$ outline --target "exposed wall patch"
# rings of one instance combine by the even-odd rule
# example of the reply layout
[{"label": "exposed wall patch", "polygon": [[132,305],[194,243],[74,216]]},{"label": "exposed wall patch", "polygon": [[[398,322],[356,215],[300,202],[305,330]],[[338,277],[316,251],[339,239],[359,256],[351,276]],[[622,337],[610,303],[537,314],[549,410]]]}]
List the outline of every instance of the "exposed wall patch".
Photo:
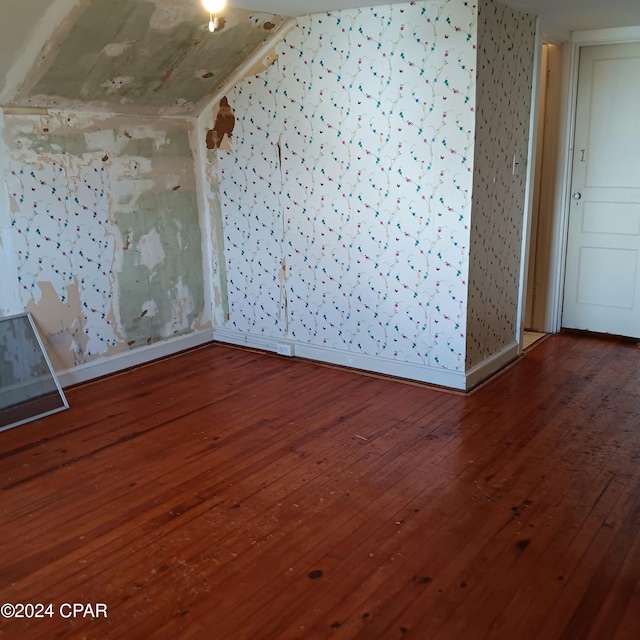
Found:
[{"label": "exposed wall patch", "polygon": [[152,273],[157,266],[163,262],[166,256],[158,230],[154,228],[140,238],[139,247],[140,264],[146,266]]},{"label": "exposed wall patch", "polygon": [[[138,197],[134,211],[117,215],[117,223],[123,237],[131,237],[132,249],[123,254],[122,266],[118,273],[120,316],[127,340],[135,340],[137,346],[151,338],[155,341],[189,331],[197,324],[204,309],[204,292],[202,286],[202,253],[197,204],[194,192],[181,191],[161,193],[146,193]],[[139,300],[146,300],[142,309]]]},{"label": "exposed wall patch", "polygon": [[54,369],[61,370],[85,363],[89,337],[86,332],[86,318],[82,312],[78,278],[76,276],[67,287],[64,301],[58,296],[51,282],[38,282],[38,287],[40,291],[40,300],[36,303],[34,299],[28,304],[26,310],[38,318],[38,325],[46,333],[46,339],[54,349],[48,350]]},{"label": "exposed wall patch", "polygon": [[[1,247],[14,255],[15,268],[9,268],[17,284],[18,312],[28,308],[48,336],[55,369],[66,370],[146,344],[203,328],[209,324],[204,307],[202,240],[196,197],[193,160],[186,122],[148,117],[52,111],[46,114],[10,115],[3,137],[7,144],[7,158],[7,219],[0,218]],[[1,272],[2,305],[9,302]]]},{"label": "exposed wall patch", "polygon": [[131,46],[135,44],[135,40],[131,40],[126,42],[112,43],[105,46],[102,50],[103,54],[109,57],[117,57],[125,53]]},{"label": "exposed wall patch", "polygon": [[134,78],[130,76],[118,76],[108,80],[101,85],[102,87],[106,88],[108,94],[115,93],[124,87],[130,84],[134,81]]},{"label": "exposed wall patch", "polygon": [[154,300],[147,300],[142,306],[142,310],[141,317],[145,317],[143,316],[148,315],[153,318],[158,312],[158,308]]},{"label": "exposed wall patch", "polygon": [[75,109],[82,105],[118,112],[166,115],[187,115],[205,106],[216,90],[224,94],[223,84],[258,50],[275,37],[286,18],[271,14],[260,15],[259,19],[250,11],[230,7],[219,19],[218,33],[212,38],[206,30],[206,16],[199,2],[188,0],[146,0],[133,3],[129,0],[83,0],[83,6],[71,22],[58,30],[48,46],[42,63],[30,73],[13,99],[12,106]]},{"label": "exposed wall patch", "polygon": [[235,125],[235,116],[226,96],[220,100],[218,113],[216,117],[213,129],[207,132],[206,143],[208,149],[213,149],[220,148],[226,135],[230,141]]}]

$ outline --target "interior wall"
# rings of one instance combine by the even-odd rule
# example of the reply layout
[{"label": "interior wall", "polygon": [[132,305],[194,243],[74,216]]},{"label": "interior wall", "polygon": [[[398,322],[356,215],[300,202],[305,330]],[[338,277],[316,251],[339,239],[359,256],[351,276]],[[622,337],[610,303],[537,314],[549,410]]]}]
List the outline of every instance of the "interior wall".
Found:
[{"label": "interior wall", "polygon": [[[416,369],[464,371],[468,263],[475,114],[475,8],[463,0],[416,2],[304,17],[278,48],[278,61],[264,73],[239,84],[226,96],[234,124],[227,151],[222,146],[212,160],[220,190],[229,315],[225,327],[242,335],[258,335],[370,358],[367,366],[384,368],[384,361],[415,364],[417,377],[431,376]],[[215,128],[217,104],[208,125]]]},{"label": "interior wall", "polygon": [[532,248],[529,270],[531,294],[527,304],[527,316],[528,322],[525,327],[542,332],[554,329],[547,321],[549,307],[551,306],[551,273],[550,269],[555,199],[558,186],[558,163],[561,122],[561,112],[563,52],[562,47],[551,44],[544,44],[544,76],[542,80],[545,84],[544,101],[540,106],[539,160],[536,169],[536,177],[537,187],[533,203],[536,241]]},{"label": "interior wall", "polygon": [[204,301],[202,238],[196,194],[193,157],[187,120],[51,111],[33,114],[6,113],[2,143],[7,160],[3,185],[8,197],[8,209],[2,220],[2,239],[13,249],[11,271],[18,283],[19,311],[30,311],[46,341],[52,363],[58,372],[210,326],[210,312]]},{"label": "interior wall", "polygon": [[536,20],[534,16],[514,11],[491,0],[484,0],[479,4],[477,105],[470,260],[466,356],[468,369],[517,344],[518,297],[527,172],[527,161],[536,31]]},{"label": "interior wall", "polygon": [[16,253],[14,246],[13,235],[11,228],[11,216],[9,196],[4,177],[8,175],[9,165],[9,155],[3,143],[5,126],[3,111],[0,107],[0,316],[5,317],[17,314],[23,311],[19,295]]}]

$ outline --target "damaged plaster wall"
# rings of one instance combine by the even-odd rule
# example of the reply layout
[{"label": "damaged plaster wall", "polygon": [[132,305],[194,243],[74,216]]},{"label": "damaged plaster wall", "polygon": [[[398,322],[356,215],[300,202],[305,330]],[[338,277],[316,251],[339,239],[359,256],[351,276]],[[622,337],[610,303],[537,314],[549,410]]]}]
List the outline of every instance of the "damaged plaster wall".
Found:
[{"label": "damaged plaster wall", "polygon": [[[239,334],[284,338],[323,349],[370,357],[372,362],[401,362],[432,370],[464,371],[467,279],[475,117],[475,8],[463,0],[446,0],[366,8],[305,17],[277,48],[278,61],[265,72],[238,84],[226,97],[236,119],[228,150],[213,150],[210,170],[219,186],[227,279],[229,317],[226,328]],[[214,130],[218,104],[206,126]]]},{"label": "damaged plaster wall", "polygon": [[[5,317],[20,313],[24,310],[21,303],[18,285],[17,263],[11,226],[11,216],[9,195],[5,181],[0,178],[0,316]],[[0,176],[6,176],[9,168],[9,153],[5,146],[3,135],[5,127],[4,111],[0,108]]]},{"label": "damaged plaster wall", "polygon": [[[233,148],[232,141],[235,124],[235,115],[227,97],[223,96],[215,100],[209,109],[204,109],[197,121],[195,138],[192,144],[197,153],[196,164],[200,170],[198,177],[202,178],[199,184],[200,207],[203,212],[203,222],[209,242],[207,255],[211,296],[210,302],[214,320],[214,326],[224,327],[230,319],[227,260],[222,203],[225,193],[221,193],[218,169],[218,152],[232,153]],[[228,86],[243,82],[249,78],[262,74],[277,61],[277,44],[262,49],[237,70]],[[280,40],[295,26],[292,20],[279,34]]]},{"label": "damaged plaster wall", "polygon": [[213,38],[207,29],[208,17],[200,2],[191,0],[78,0],[78,5],[57,27],[53,38],[49,40],[38,63],[32,67],[10,104],[15,105],[67,109],[83,109],[87,106],[112,112],[128,112],[167,115],[196,115],[245,60],[275,37],[288,18],[265,13],[228,7],[220,18],[220,25]]},{"label": "damaged plaster wall", "polygon": [[8,237],[13,247],[21,310],[29,310],[45,339],[54,368],[59,371],[211,326],[204,298],[202,236],[200,229],[189,125],[185,120],[51,111],[39,114],[6,113],[3,140],[8,157],[4,186],[9,198],[9,214],[3,219],[2,238]]}]

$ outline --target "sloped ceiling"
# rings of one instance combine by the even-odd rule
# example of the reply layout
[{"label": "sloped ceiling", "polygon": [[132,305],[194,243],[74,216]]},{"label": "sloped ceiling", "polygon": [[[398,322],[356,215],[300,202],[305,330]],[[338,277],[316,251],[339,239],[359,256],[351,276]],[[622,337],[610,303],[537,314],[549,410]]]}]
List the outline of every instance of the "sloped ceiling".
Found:
[{"label": "sloped ceiling", "polygon": [[3,0],[0,4],[0,92],[4,91],[7,81],[7,77],[13,67],[18,61],[21,54],[25,49],[25,45],[33,36],[39,16],[43,15],[50,4],[49,0]]},{"label": "sloped ceiling", "polygon": [[197,0],[86,0],[73,9],[56,28],[43,53],[15,94],[6,104],[13,107],[74,108],[85,105],[117,112],[135,112],[186,115],[197,112],[239,67],[273,38],[287,21],[285,17],[235,8],[227,9],[221,17],[219,30],[214,34],[208,32],[208,15]]},{"label": "sloped ceiling", "polygon": [[[230,7],[224,11],[223,29],[212,36],[207,29],[207,16],[198,0],[0,0],[0,106],[38,108],[90,106],[116,112],[187,115],[198,112],[238,69],[264,46],[268,46],[293,16],[388,3],[372,0],[229,0]],[[558,26],[566,31],[640,25],[640,0],[501,0],[507,5],[542,17],[543,26]],[[392,3],[406,0],[388,0]]]}]

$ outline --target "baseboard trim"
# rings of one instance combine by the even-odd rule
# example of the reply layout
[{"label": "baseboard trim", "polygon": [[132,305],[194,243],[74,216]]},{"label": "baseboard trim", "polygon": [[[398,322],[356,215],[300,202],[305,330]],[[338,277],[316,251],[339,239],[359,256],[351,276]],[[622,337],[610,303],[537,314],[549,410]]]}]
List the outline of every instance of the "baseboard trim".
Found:
[{"label": "baseboard trim", "polygon": [[214,341],[278,353],[283,345],[289,347],[291,354],[302,358],[425,383],[465,391],[473,388],[518,357],[518,344],[514,342],[492,356],[472,367],[465,373],[438,369],[424,365],[393,361],[376,356],[351,353],[328,347],[311,345],[290,340],[244,333],[234,330],[218,328],[199,331],[82,365],[56,373],[59,383],[64,388],[111,374]]},{"label": "baseboard trim", "polygon": [[239,331],[219,328],[213,331],[214,340],[240,346],[245,346],[278,353],[280,347],[286,346],[290,348],[291,354],[302,358],[366,371],[465,391],[465,376],[463,372],[447,371],[424,365],[394,361],[376,356],[352,353],[328,347],[311,345],[290,340],[252,334],[246,334]]},{"label": "baseboard trim", "polygon": [[498,352],[472,367],[466,371],[466,389],[470,390],[510,363],[518,357],[519,353],[518,342],[513,342]]},{"label": "baseboard trim", "polygon": [[297,344],[286,339],[282,338],[244,333],[236,330],[223,328],[214,328],[213,333],[213,339],[219,342],[252,348],[277,353],[278,345],[284,344],[297,346]]},{"label": "baseboard trim", "polygon": [[211,329],[206,329],[170,339],[147,346],[141,347],[127,352],[91,362],[57,373],[58,381],[62,387],[66,387],[111,374],[161,358],[176,354],[182,351],[209,343],[213,338]]}]

